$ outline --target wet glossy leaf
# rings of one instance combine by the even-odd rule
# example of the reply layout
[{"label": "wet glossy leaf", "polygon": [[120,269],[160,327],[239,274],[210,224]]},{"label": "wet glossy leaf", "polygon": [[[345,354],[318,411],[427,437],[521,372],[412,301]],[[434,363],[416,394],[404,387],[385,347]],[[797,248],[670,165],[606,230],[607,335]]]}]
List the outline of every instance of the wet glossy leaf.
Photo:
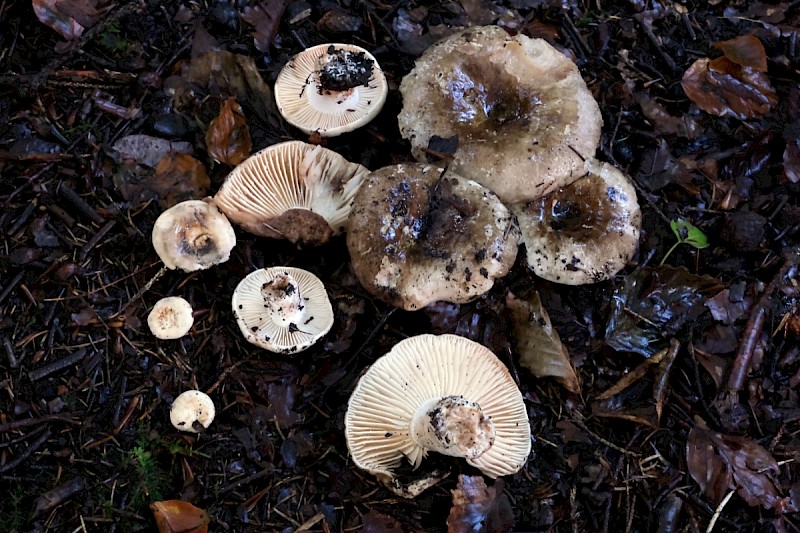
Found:
[{"label": "wet glossy leaf", "polygon": [[[495,482],[495,486],[487,487],[481,476],[475,476],[459,475],[459,481],[456,489],[452,490],[453,505],[447,520],[448,533],[470,533],[484,532],[488,533],[504,531],[514,523],[513,515],[507,498],[502,493],[502,481]],[[498,486],[501,493],[498,498]]]},{"label": "wet glossy leaf", "polygon": [[733,489],[751,506],[760,505],[768,509],[774,509],[779,512],[791,512],[796,511],[790,498],[780,496],[773,477],[779,473],[779,466],[769,451],[754,440],[747,437],[727,435],[709,430],[699,418],[695,427],[690,431],[687,442],[687,465],[691,476],[697,482],[714,505],[718,505],[727,491]]},{"label": "wet glossy leaf", "polygon": [[210,518],[207,512],[187,502],[179,500],[168,500],[153,502],[150,507],[153,512],[159,533],[203,533],[207,532]]},{"label": "wet glossy leaf", "polygon": [[788,180],[794,183],[800,182],[800,139],[795,139],[787,142],[783,155],[783,159],[784,171]]},{"label": "wet glossy leaf", "polygon": [[708,241],[706,236],[700,229],[683,219],[670,220],[670,226],[673,232],[681,243],[688,244],[696,248],[701,249],[708,247]]},{"label": "wet glossy leaf", "polygon": [[759,72],[767,72],[767,59],[766,52],[762,43],[756,36],[750,35],[743,35],[729,40],[717,42],[712,45],[722,51],[725,57],[731,61],[743,67],[749,67]]},{"label": "wet glossy leaf", "polygon": [[506,304],[511,313],[513,323],[514,339],[514,346],[520,357],[520,364],[528,369],[537,377],[554,377],[571,392],[576,393],[580,392],[580,387],[577,376],[571,364],[568,351],[561,341],[556,330],[552,326],[550,319],[542,304],[538,293],[534,293],[533,297],[528,300],[519,299],[509,292],[506,299]]},{"label": "wet glossy leaf", "polygon": [[34,12],[39,20],[41,22],[54,30],[67,40],[71,40],[80,36],[86,28],[93,26],[99,19],[100,15],[97,10],[98,0],[33,0],[32,4]]},{"label": "wet glossy leaf", "polygon": [[606,343],[615,350],[636,352],[648,357],[666,346],[666,339],[674,335],[688,322],[695,320],[705,309],[703,305],[708,297],[722,289],[722,285],[715,278],[691,274],[687,269],[663,266],[655,268],[643,268],[628,276],[612,295],[612,310],[606,329]]},{"label": "wet glossy leaf", "polygon": [[254,27],[253,36],[256,49],[262,52],[267,52],[272,41],[279,27],[280,21],[287,4],[287,0],[263,0],[253,7],[245,7],[244,11],[241,16],[244,21]]},{"label": "wet glossy leaf", "polygon": [[237,165],[246,159],[252,151],[252,144],[247,123],[244,116],[242,109],[237,103],[235,98],[227,98],[222,106],[219,115],[211,121],[205,137],[208,152],[211,157],[219,162],[231,165]]},{"label": "wet glossy leaf", "polygon": [[765,74],[750,67],[740,65],[723,56],[715,59],[701,58],[691,65],[684,74],[681,83],[685,93],[700,109],[716,116],[732,116],[742,119],[756,118],[765,114],[777,103],[777,95]]}]

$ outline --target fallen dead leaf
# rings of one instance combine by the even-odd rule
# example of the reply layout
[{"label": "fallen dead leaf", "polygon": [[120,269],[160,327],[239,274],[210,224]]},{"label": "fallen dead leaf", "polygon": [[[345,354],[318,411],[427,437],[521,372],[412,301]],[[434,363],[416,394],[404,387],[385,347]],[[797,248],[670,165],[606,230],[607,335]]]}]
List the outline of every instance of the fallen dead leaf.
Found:
[{"label": "fallen dead leaf", "polygon": [[529,300],[519,299],[509,292],[506,299],[506,304],[512,315],[514,335],[514,346],[520,357],[520,364],[528,369],[537,377],[554,377],[572,393],[580,393],[580,386],[576,373],[572,366],[567,349],[561,342],[557,332],[552,326],[548,315],[542,304],[538,293],[534,293],[533,297]]},{"label": "fallen dead leaf", "polygon": [[54,30],[67,40],[72,40],[82,35],[85,30],[97,23],[101,15],[97,0],[32,0],[32,7],[39,21]]},{"label": "fallen dead leaf", "polygon": [[211,184],[210,179],[203,164],[192,156],[185,153],[167,153],[159,162],[155,170],[155,174],[149,185],[151,190],[161,198],[165,207],[170,207],[181,201],[203,197]]},{"label": "fallen dead leaf", "polygon": [[112,149],[118,162],[130,162],[154,168],[166,154],[176,152],[191,153],[192,147],[190,143],[182,141],[171,141],[161,138],[143,134],[135,134],[122,137],[113,144]]},{"label": "fallen dead leaf", "polygon": [[287,5],[287,0],[263,0],[253,7],[245,7],[241,17],[244,21],[253,26],[255,30],[252,34],[256,49],[262,52],[267,52],[272,41],[277,31],[284,11]]},{"label": "fallen dead leaf", "polygon": [[209,155],[216,161],[231,165],[237,165],[246,159],[252,151],[252,144],[247,123],[241,107],[234,98],[227,98],[223,104],[217,117],[212,120],[206,133],[205,139]]},{"label": "fallen dead leaf", "polygon": [[179,500],[168,500],[153,502],[150,507],[153,512],[159,533],[206,533],[208,530],[208,525],[210,518],[207,512],[187,502]]},{"label": "fallen dead leaf", "polygon": [[724,56],[733,62],[743,67],[748,67],[760,72],[767,72],[767,58],[765,49],[762,43],[756,36],[750,35],[743,35],[729,40],[713,43],[713,46],[723,52]]},{"label": "fallen dead leaf", "polygon": [[456,489],[452,490],[453,505],[447,518],[448,533],[471,533],[484,532],[488,533],[505,531],[515,523],[508,499],[502,492],[502,480],[498,480],[493,487],[487,487],[481,476],[475,476],[459,475],[459,480]]}]

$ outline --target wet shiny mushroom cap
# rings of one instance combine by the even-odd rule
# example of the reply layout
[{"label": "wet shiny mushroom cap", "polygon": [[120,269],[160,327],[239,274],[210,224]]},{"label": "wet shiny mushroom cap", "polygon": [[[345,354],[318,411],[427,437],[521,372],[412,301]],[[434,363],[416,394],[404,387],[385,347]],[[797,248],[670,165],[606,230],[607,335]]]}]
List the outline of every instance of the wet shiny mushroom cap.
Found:
[{"label": "wet shiny mushroom cap", "polygon": [[295,353],[307,349],[328,332],[333,324],[334,316],[331,304],[322,281],[312,273],[299,268],[278,266],[254,271],[239,283],[232,296],[232,308],[241,332],[250,343],[273,352],[282,353]]},{"label": "wet shiny mushroom cap", "polygon": [[170,409],[170,420],[173,426],[179,430],[194,433],[198,433],[211,424],[215,416],[215,407],[213,402],[207,394],[197,390],[188,390],[176,397]]},{"label": "wet shiny mushroom cap", "polygon": [[559,283],[573,285],[587,284],[609,279],[626,265],[637,249],[641,224],[641,214],[633,184],[621,171],[611,165],[590,159],[586,164],[588,175],[540,200],[510,206],[518,218],[522,232],[521,240],[525,245],[529,267],[540,277]]},{"label": "wet shiny mushroom cap", "polygon": [[375,58],[366,50],[355,45],[335,43],[314,46],[296,55],[284,66],[275,82],[274,93],[279,111],[289,123],[308,134],[315,132],[324,137],[336,136],[363,126],[376,116],[385,102],[388,91],[386,79]]},{"label": "wet shiny mushroom cap", "polygon": [[380,476],[391,478],[404,457],[416,468],[430,451],[463,458],[492,478],[517,472],[524,464],[530,451],[530,428],[526,409],[519,389],[505,366],[490,350],[471,340],[454,335],[420,335],[402,340],[372,365],[360,379],[350,398],[345,419],[345,435],[351,456],[358,467]]},{"label": "wet shiny mushroom cap", "polygon": [[352,266],[360,282],[370,293],[391,304],[407,310],[419,309],[435,301],[462,303],[472,300],[488,291],[496,279],[505,275],[513,264],[517,251],[519,229],[513,216],[492,191],[479,184],[436,166],[410,163],[381,168],[368,175],[354,201],[347,240]]},{"label": "wet shiny mushroom cap", "polygon": [[193,324],[193,310],[190,304],[184,299],[180,297],[167,297],[158,301],[153,307],[148,315],[147,320],[148,326],[152,334],[159,339],[177,339],[187,335]]},{"label": "wet shiny mushroom cap", "polygon": [[339,154],[323,147],[298,141],[290,141],[270,146],[252,155],[231,172],[213,199],[214,203],[233,221],[249,232],[271,238],[284,238],[295,243],[300,242],[311,245],[322,244],[332,236],[344,231],[354,195],[369,170],[361,165],[349,162]]},{"label": "wet shiny mushroom cap", "polygon": [[458,146],[453,155],[453,170],[488,187],[507,203],[539,198],[579,178],[583,172],[583,160],[594,156],[600,138],[602,119],[598,106],[574,63],[542,39],[533,39],[520,34],[512,36],[496,25],[465,29],[431,46],[416,62],[414,69],[403,78],[400,87],[404,105],[398,118],[401,135],[410,141],[415,159],[427,162],[426,148],[437,137]]},{"label": "wet shiny mushroom cap", "polygon": [[236,243],[236,237],[232,226],[224,214],[214,204],[201,200],[190,200],[179,203],[163,212],[155,222],[152,233],[152,243],[156,252],[167,268],[174,269],[178,268],[184,271],[189,272],[205,269],[228,260],[230,252]]}]

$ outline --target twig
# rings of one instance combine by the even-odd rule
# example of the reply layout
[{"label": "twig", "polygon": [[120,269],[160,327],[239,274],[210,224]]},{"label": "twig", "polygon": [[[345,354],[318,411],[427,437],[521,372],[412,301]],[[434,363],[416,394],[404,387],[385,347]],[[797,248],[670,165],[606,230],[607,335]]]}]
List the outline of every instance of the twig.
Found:
[{"label": "twig", "polygon": [[28,375],[31,380],[35,381],[68,367],[80,361],[85,357],[87,352],[86,348],[82,348],[75,352],[43,367],[31,371]]},{"label": "twig", "polygon": [[15,276],[2,291],[0,294],[0,303],[2,303],[19,283],[24,276],[25,273],[24,270],[19,272]]},{"label": "twig", "polygon": [[94,222],[101,224],[105,224],[106,220],[89,204],[84,200],[72,189],[65,183],[61,183],[58,189],[60,193],[84,214],[90,218]]},{"label": "twig", "polygon": [[17,467],[31,455],[42,446],[43,446],[50,436],[50,430],[48,429],[35,441],[22,451],[18,457],[4,465],[0,466],[0,473],[4,473]]},{"label": "twig", "polygon": [[726,505],[732,496],[736,492],[733,490],[731,490],[720,503],[716,509],[710,521],[706,530],[706,533],[711,533],[717,521],[721,514],[723,509]]}]

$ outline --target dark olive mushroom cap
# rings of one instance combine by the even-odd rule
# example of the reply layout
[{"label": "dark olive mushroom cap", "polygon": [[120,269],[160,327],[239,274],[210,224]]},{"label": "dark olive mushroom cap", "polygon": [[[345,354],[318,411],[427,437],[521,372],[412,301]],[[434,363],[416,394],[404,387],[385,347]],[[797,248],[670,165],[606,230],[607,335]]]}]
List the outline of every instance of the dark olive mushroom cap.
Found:
[{"label": "dark olive mushroom cap", "polygon": [[411,163],[384,167],[369,174],[355,197],[350,217],[347,243],[354,272],[366,289],[382,300],[407,310],[419,309],[435,301],[463,303],[478,297],[491,289],[495,279],[504,276],[513,265],[517,250],[519,231],[514,217],[493,192],[476,182],[435,166]]},{"label": "dark olive mushroom cap", "polygon": [[546,197],[523,204],[515,204],[511,206],[518,218],[522,232],[521,242],[525,244],[528,264],[537,275],[554,282],[572,285],[588,284],[609,279],[626,265],[637,249],[641,224],[641,214],[633,184],[621,171],[611,165],[590,159],[586,164],[588,175]]},{"label": "dark olive mushroom cap", "polygon": [[403,98],[403,108],[398,118],[401,134],[412,143],[412,152],[418,161],[427,161],[426,149],[434,138],[457,140],[457,148],[453,156],[453,170],[490,188],[505,202],[509,203],[539,198],[579,178],[583,173],[583,160],[594,156],[600,139],[602,120],[598,105],[586,85],[575,63],[542,39],[533,39],[520,34],[512,36],[498,25],[468,28],[432,45],[416,62],[414,69],[402,79],[400,88]]}]

